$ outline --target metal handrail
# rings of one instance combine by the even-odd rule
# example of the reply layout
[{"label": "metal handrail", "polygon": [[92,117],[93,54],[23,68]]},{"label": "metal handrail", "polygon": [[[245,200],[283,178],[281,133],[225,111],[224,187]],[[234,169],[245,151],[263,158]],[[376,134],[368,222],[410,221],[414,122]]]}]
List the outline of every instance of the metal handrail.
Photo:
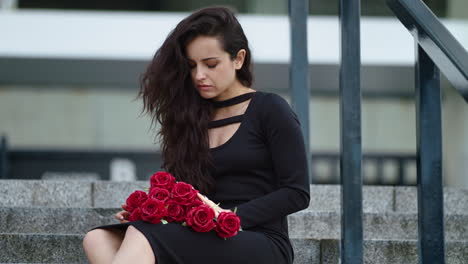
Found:
[{"label": "metal handrail", "polygon": [[442,72],[468,103],[468,53],[463,47],[424,3],[420,0],[387,0],[388,5],[398,18],[414,37],[415,41],[415,54],[416,60],[415,69],[417,128],[417,171],[418,205],[418,247],[419,263],[445,263],[444,211],[442,177],[442,128],[440,71]]},{"label": "metal handrail", "polygon": [[464,48],[439,20],[433,12],[421,0],[387,0],[387,4],[397,17],[409,31],[413,36],[415,40],[425,51],[452,84],[460,93],[468,104],[468,53]]}]

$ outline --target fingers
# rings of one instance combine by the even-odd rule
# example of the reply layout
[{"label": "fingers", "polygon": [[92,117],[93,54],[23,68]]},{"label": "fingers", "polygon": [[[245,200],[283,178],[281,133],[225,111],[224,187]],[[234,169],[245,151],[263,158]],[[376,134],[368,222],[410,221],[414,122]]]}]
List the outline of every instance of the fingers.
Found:
[{"label": "fingers", "polygon": [[223,209],[216,204],[205,196],[199,193],[197,193],[198,198],[207,205],[211,207],[214,211],[215,213],[215,217],[218,217],[219,213],[223,211],[225,209]]},{"label": "fingers", "polygon": [[211,207],[216,206],[216,204],[205,196],[199,193],[197,193],[198,198],[203,202]]},{"label": "fingers", "polygon": [[126,211],[121,211],[115,214],[115,219],[116,217],[119,221],[123,222],[121,221],[127,220],[130,215],[130,213]]},{"label": "fingers", "polygon": [[121,212],[119,212],[115,214],[114,217],[119,220],[123,219],[123,215],[122,217]]},{"label": "fingers", "polygon": [[127,210],[127,206],[126,204],[122,204],[121,206],[124,211],[121,211],[115,214],[115,218],[119,220],[121,224],[122,223],[129,222],[128,219],[130,215],[130,213],[125,210]]},{"label": "fingers", "polygon": [[206,196],[202,195],[201,193],[197,193],[197,197],[201,200],[203,201],[207,200]]}]

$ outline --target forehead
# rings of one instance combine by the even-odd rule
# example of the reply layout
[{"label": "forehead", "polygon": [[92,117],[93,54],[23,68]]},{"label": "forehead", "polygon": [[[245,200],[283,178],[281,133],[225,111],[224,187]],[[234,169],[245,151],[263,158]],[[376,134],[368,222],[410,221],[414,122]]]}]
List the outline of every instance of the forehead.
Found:
[{"label": "forehead", "polygon": [[214,57],[218,57],[222,56],[227,53],[222,49],[219,41],[216,37],[204,36],[198,36],[187,45],[186,50],[188,58],[192,60],[201,60],[205,58]]}]

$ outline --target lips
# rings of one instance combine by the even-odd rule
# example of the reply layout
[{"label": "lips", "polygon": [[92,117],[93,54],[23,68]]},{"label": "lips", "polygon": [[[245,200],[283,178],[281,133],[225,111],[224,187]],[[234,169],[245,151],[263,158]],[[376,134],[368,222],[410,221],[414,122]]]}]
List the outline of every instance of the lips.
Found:
[{"label": "lips", "polygon": [[209,85],[197,85],[197,87],[201,90],[207,90],[211,88],[213,86]]}]

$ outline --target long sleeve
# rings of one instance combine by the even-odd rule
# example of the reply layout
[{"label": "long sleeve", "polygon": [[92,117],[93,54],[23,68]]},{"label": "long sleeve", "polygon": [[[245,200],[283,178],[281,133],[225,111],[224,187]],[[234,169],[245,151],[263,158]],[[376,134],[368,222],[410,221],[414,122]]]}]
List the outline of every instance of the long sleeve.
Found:
[{"label": "long sleeve", "polygon": [[241,224],[243,228],[250,228],[272,220],[280,218],[308,207],[310,196],[308,166],[304,141],[299,121],[289,105],[284,99],[275,94],[268,94],[263,108],[261,120],[267,146],[270,151],[274,172],[276,174],[278,185],[275,191],[263,196],[244,203],[237,207],[237,213],[241,220]]}]

